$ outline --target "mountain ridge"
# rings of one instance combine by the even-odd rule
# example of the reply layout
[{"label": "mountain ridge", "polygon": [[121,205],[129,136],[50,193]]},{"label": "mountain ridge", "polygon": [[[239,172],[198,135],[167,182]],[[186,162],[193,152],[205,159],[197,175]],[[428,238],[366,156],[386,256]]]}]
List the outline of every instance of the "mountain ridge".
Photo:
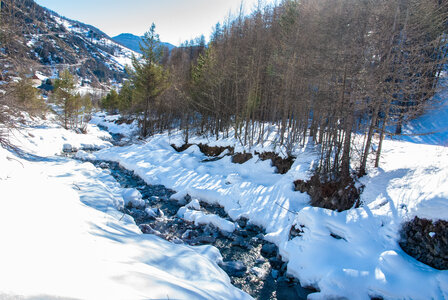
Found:
[{"label": "mountain ridge", "polygon": [[[141,53],[140,46],[140,42],[141,44],[143,36],[137,36],[131,33],[122,33],[118,35],[113,37],[112,36],[112,40],[138,53]],[[161,46],[164,47],[168,48],[168,52],[175,48],[177,47],[167,42],[160,42]]]},{"label": "mountain ridge", "polygon": [[80,81],[96,87],[107,86],[121,83],[127,76],[125,65],[130,64],[133,55],[139,54],[118,43],[99,29],[91,25],[67,18],[49,9],[39,5],[32,0],[2,0],[1,5],[1,20],[0,35],[1,39],[0,52],[0,66],[2,70],[2,78],[7,81],[21,73],[27,74],[38,71],[48,77],[57,77],[57,73],[64,69],[68,69],[79,77]]}]

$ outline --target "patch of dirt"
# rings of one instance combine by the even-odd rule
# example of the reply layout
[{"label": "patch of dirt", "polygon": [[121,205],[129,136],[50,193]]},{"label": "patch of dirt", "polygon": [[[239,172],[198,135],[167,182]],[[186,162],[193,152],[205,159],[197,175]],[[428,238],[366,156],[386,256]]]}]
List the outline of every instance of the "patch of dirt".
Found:
[{"label": "patch of dirt", "polygon": [[[227,155],[232,155],[232,162],[234,163],[243,164],[249,160],[254,156],[250,153],[234,153],[234,147],[228,146],[208,146],[210,145],[199,143],[201,144],[196,144],[199,148],[202,153],[211,158],[212,159],[205,159],[203,162],[215,161],[221,158],[220,156],[225,150],[229,150]],[[261,153],[255,152],[255,154],[259,156],[262,161],[270,159],[271,161],[271,165],[276,167],[279,174],[283,174],[287,173],[290,169],[295,160],[295,157],[291,156],[283,158],[274,152],[265,152]],[[189,148],[192,144],[185,144],[179,147],[173,144],[171,145],[177,152],[181,152]]]},{"label": "patch of dirt", "polygon": [[215,157],[220,155],[220,154],[226,150],[229,150],[229,154],[232,155],[234,152],[234,148],[229,146],[224,147],[218,146],[209,146],[205,144],[198,144],[198,146],[201,152],[206,155],[209,156]]},{"label": "patch of dirt", "polygon": [[256,152],[254,153],[258,155],[262,161],[270,159],[271,161],[271,165],[276,167],[277,169],[277,173],[282,174],[284,174],[288,172],[291,168],[295,160],[295,157],[291,156],[286,157],[288,158],[283,158],[274,152],[266,152],[260,153]]},{"label": "patch of dirt", "polygon": [[178,147],[174,144],[171,144],[171,145],[173,148],[174,149],[178,152],[182,152],[189,148],[189,147],[193,145],[191,144],[183,144],[182,146]]},{"label": "patch of dirt", "polygon": [[[210,146],[200,143],[202,144],[196,144],[199,148],[201,152],[207,156],[212,157],[216,157],[222,154],[225,150],[226,150],[230,151],[228,155],[233,155],[234,151],[234,148],[230,146],[224,146],[226,147],[220,146]],[[171,145],[177,152],[181,152],[184,151],[194,144],[183,144],[182,146],[178,147],[176,145],[172,144]]]},{"label": "patch of dirt", "polygon": [[355,185],[355,181],[353,178],[348,184],[340,181],[322,181],[319,175],[315,174],[309,181],[297,180],[294,183],[294,190],[304,193],[305,192],[309,194],[311,198],[310,205],[315,207],[319,207],[334,210],[340,212],[355,207],[359,207],[360,203],[360,195],[362,192],[362,187],[358,189]]},{"label": "patch of dirt", "polygon": [[443,270],[448,270],[448,222],[441,220],[434,222],[431,220],[415,217],[413,220],[403,224],[400,234],[400,246],[405,252],[419,261],[436,269]]},{"label": "patch of dirt", "polygon": [[125,124],[129,125],[133,123],[135,121],[132,119],[121,118],[117,120],[114,123],[118,125]]},{"label": "patch of dirt", "polygon": [[232,162],[235,163],[242,164],[246,162],[252,158],[254,156],[250,153],[237,153],[232,156]]}]

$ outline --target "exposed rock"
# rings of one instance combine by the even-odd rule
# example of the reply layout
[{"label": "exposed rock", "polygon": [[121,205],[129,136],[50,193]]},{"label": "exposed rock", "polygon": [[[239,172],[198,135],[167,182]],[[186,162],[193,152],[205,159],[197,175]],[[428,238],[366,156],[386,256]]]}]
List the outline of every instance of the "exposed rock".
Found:
[{"label": "exposed rock", "polygon": [[271,244],[270,243],[263,245],[261,249],[261,254],[266,257],[273,257],[277,255],[277,246],[275,244]]},{"label": "exposed rock", "polygon": [[123,118],[123,117],[119,119],[114,122],[115,124],[120,125],[125,124],[129,125],[133,123],[134,121],[134,119],[132,118]]},{"label": "exposed rock", "polygon": [[230,244],[233,246],[235,246],[246,249],[250,249],[251,247],[251,246],[245,239],[239,238],[241,239],[237,239]]},{"label": "exposed rock", "polygon": [[289,240],[291,240],[296,237],[301,236],[302,236],[303,232],[303,228],[305,228],[305,225],[301,225],[295,224],[297,225],[291,226],[291,229],[289,231]]},{"label": "exposed rock", "polygon": [[229,261],[227,262],[223,262],[219,264],[222,269],[231,276],[239,277],[243,277],[247,270],[247,268],[242,261]]},{"label": "exposed rock", "polygon": [[245,228],[248,222],[248,219],[244,217],[242,217],[237,220],[236,221],[238,225],[242,228]]},{"label": "exposed rock", "polygon": [[313,289],[306,289],[300,286],[299,282],[285,277],[279,277],[278,279],[277,294],[276,292],[277,299],[307,299],[307,296],[311,293],[317,291]]},{"label": "exposed rock", "polygon": [[259,226],[252,224],[247,224],[245,229],[248,231],[254,232],[257,233],[261,233],[262,231],[262,230]]},{"label": "exposed rock", "polygon": [[399,244],[404,251],[416,259],[434,268],[441,270],[448,270],[448,222],[441,220],[434,222],[430,220],[415,217],[413,220],[404,224],[400,233],[401,237]]},{"label": "exposed rock", "polygon": [[138,226],[142,232],[142,233],[147,234],[153,234],[158,236],[163,237],[163,236],[159,231],[155,230],[148,224],[142,224]]},{"label": "exposed rock", "polygon": [[235,234],[237,235],[245,238],[249,236],[248,232],[245,230],[239,230],[235,231]]},{"label": "exposed rock", "polygon": [[280,269],[283,264],[282,260],[276,257],[271,257],[270,259],[269,257],[269,262],[272,267],[272,268],[276,269]]},{"label": "exposed rock", "polygon": [[192,241],[193,244],[210,244],[214,243],[216,239],[212,236],[199,236],[195,238]]}]

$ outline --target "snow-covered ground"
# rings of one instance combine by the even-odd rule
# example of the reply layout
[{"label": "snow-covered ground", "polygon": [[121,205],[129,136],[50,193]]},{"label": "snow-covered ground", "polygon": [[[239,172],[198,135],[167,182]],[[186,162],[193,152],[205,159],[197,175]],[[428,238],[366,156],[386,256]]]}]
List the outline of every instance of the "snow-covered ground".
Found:
[{"label": "snow-covered ground", "polygon": [[[55,155],[66,149],[103,149],[93,153],[78,151],[77,158],[116,161],[151,184],[162,184],[177,191],[172,197],[182,202],[188,193],[193,200],[178,211],[180,217],[201,224],[213,224],[225,232],[232,231],[238,224],[199,211],[200,201],[220,204],[234,221],[243,216],[266,230],[265,239],[278,245],[283,260],[288,261],[288,272],[300,279],[303,285],[315,286],[320,292],[309,295],[310,299],[346,298],[351,299],[367,299],[378,296],[387,299],[448,299],[448,271],[436,270],[417,261],[403,252],[398,244],[400,225],[416,216],[427,218],[448,220],[448,147],[385,140],[380,168],[371,170],[361,180],[365,186],[361,207],[340,213],[308,206],[308,194],[293,191],[293,181],[310,178],[317,155],[311,143],[295,151],[297,158],[290,171],[283,175],[277,174],[269,161],[260,161],[257,156],[243,164],[233,164],[229,155],[217,161],[202,162],[207,157],[194,145],[179,154],[170,144],[182,145],[181,133],[156,135],[141,143],[123,147],[111,147],[109,135],[91,123],[85,135],[61,129],[51,118],[47,121],[28,121],[24,129],[11,137],[25,152],[22,156],[0,148],[0,202],[5,213],[0,220],[0,238],[2,242],[0,257],[0,297],[66,297],[88,299],[106,298],[112,299],[165,298],[197,299],[239,299],[250,297],[232,286],[228,277],[216,264],[222,259],[218,250],[212,246],[191,247],[169,243],[153,235],[143,235],[132,219],[118,211],[126,202],[138,207],[142,202],[141,195],[135,189],[123,189],[106,170],[98,169],[88,162],[84,163]],[[116,126],[115,118],[98,114],[92,122],[106,127],[113,132],[128,136],[135,132],[136,124]],[[236,146],[237,151],[245,150],[232,139],[223,139],[213,142],[194,136],[191,142]],[[299,236],[291,237],[290,230],[293,226],[302,232]]]},{"label": "snow-covered ground", "polygon": [[21,131],[13,134],[12,139],[24,152],[19,154],[0,148],[0,203],[3,213],[0,219],[0,299],[60,299],[155,299],[244,299],[250,297],[230,284],[230,278],[218,266],[221,256],[218,250],[212,246],[191,247],[169,243],[153,235],[143,235],[132,219],[118,211],[125,201],[135,201],[138,197],[133,192],[121,188],[107,170],[98,169],[88,162],[84,163],[56,155],[61,153],[65,144],[77,148],[101,148],[111,146],[104,138],[111,137],[94,126],[90,126],[86,135],[65,130],[49,121],[43,122],[35,121]]},{"label": "snow-covered ground", "polygon": [[[283,258],[288,261],[288,272],[299,278],[302,284],[313,286],[320,292],[308,296],[313,299],[323,299],[342,297],[350,299],[367,299],[378,296],[388,299],[446,299],[448,295],[448,271],[440,271],[424,265],[406,254],[398,245],[400,225],[415,216],[427,218],[448,220],[448,184],[448,148],[400,141],[385,140],[380,169],[369,169],[369,174],[362,179],[365,189],[362,195],[363,206],[341,213],[319,208],[313,208],[308,205],[309,195],[293,191],[293,180],[309,178],[317,155],[310,145],[296,151],[297,159],[289,172],[283,175],[276,174],[268,161],[262,161],[256,156],[242,165],[231,163],[231,158],[227,156],[218,161],[201,162],[207,157],[194,145],[179,154],[169,144],[182,144],[181,134],[161,134],[148,139],[146,143],[119,148],[108,148],[95,153],[94,158],[119,162],[125,168],[133,171],[150,184],[162,184],[177,191],[173,198],[181,200],[187,194],[204,202],[219,203],[234,221],[243,216],[266,229],[266,239],[278,245]],[[204,217],[191,209],[185,207],[180,213],[195,221]],[[290,239],[289,233],[292,226],[303,230],[303,235]],[[218,145],[236,145],[234,140],[219,140]],[[193,143],[209,142],[200,138],[194,138]],[[232,224],[226,224],[227,231]]]}]

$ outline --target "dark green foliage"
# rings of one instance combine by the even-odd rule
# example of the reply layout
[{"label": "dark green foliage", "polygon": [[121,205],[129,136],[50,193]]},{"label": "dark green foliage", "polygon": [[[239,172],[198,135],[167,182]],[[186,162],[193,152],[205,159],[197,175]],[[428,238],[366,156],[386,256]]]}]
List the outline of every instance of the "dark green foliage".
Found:
[{"label": "dark green foliage", "polygon": [[114,90],[111,90],[105,97],[101,99],[101,107],[106,110],[112,113],[117,111],[119,108],[119,97],[118,93]]},{"label": "dark green foliage", "polygon": [[143,113],[142,128],[142,135],[146,136],[153,133],[154,129],[154,124],[153,120],[155,116],[156,108],[161,104],[157,102],[158,98],[168,87],[168,75],[164,68],[158,64],[163,54],[163,52],[159,46],[160,44],[159,36],[155,31],[155,26],[153,23],[149,31],[145,33],[141,46],[142,56],[139,60],[134,56],[132,62],[133,69],[130,73],[131,81],[135,89],[133,96],[136,111]]},{"label": "dark green foliage", "polygon": [[62,113],[59,115],[63,126],[67,129],[79,129],[84,132],[86,129],[87,124],[90,119],[92,108],[92,102],[89,95],[82,96],[78,93],[75,93],[75,78],[68,70],[64,70],[59,74],[59,78],[55,82],[55,88],[52,97],[56,103],[62,108]]}]

